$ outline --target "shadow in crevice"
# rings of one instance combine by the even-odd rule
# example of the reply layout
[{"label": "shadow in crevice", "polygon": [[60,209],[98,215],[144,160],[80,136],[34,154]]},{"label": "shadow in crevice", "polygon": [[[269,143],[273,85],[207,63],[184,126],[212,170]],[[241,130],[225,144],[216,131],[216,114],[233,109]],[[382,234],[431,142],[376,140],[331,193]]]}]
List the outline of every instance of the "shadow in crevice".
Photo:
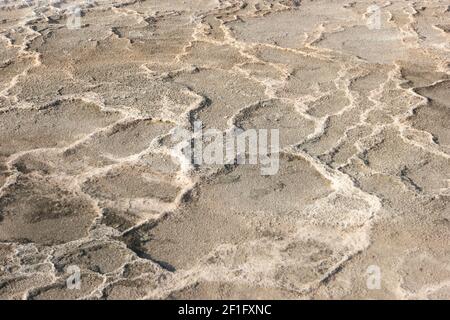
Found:
[{"label": "shadow in crevice", "polygon": [[152,257],[151,254],[147,253],[143,247],[144,244],[152,240],[150,230],[156,226],[156,222],[152,222],[141,226],[136,229],[131,230],[125,233],[121,238],[128,248],[134,252],[140,258],[148,260],[157,264],[162,268],[170,272],[176,271],[175,267],[168,263],[164,261],[160,261]]}]

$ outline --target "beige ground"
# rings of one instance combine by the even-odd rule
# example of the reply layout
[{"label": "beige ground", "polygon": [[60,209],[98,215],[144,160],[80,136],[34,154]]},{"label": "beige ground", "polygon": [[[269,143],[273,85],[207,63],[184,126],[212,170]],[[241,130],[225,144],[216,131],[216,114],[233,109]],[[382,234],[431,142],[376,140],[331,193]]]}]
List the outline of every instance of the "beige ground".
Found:
[{"label": "beige ground", "polygon": [[[213,0],[81,1],[0,1],[0,299],[49,299],[60,298],[111,299],[252,298],[281,299],[383,299],[450,298],[450,3],[446,0],[419,1],[284,0]],[[194,120],[201,120],[206,128],[279,128],[281,146],[280,171],[274,176],[262,176],[258,165],[189,167],[172,152],[171,130],[177,127],[191,128]],[[82,5],[81,29],[68,28],[66,12],[74,2]],[[70,265],[81,268],[81,289],[69,290],[65,285]],[[380,27],[373,28],[367,8],[376,2],[380,9]],[[382,274],[379,289],[370,286],[374,268]]]}]

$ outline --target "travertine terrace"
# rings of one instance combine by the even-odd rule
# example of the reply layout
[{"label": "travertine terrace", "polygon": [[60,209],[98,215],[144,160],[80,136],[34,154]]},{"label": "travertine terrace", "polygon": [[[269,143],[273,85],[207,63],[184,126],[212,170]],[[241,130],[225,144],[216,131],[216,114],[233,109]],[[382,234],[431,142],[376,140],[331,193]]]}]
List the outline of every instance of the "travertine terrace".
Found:
[{"label": "travertine terrace", "polygon": [[[245,299],[425,299],[450,298],[450,6],[449,0],[383,1],[321,0],[250,0],[44,1],[0,0],[0,299]],[[197,119],[207,129],[257,128],[280,129],[280,168],[276,175],[262,176],[257,165],[213,165],[191,166],[175,155],[171,135],[175,128],[191,129]],[[80,268],[80,288],[68,289],[66,281],[73,267]],[[380,286],[371,287],[371,271],[380,271]],[[81,15],[74,18],[73,5],[79,6]]]}]

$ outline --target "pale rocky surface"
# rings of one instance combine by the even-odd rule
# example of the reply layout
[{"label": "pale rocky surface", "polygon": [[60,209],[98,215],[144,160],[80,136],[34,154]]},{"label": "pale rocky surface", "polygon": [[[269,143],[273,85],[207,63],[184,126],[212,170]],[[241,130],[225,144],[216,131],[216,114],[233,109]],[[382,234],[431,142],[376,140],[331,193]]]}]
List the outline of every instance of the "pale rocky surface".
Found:
[{"label": "pale rocky surface", "polygon": [[[2,0],[0,4],[0,299],[450,299],[450,4],[448,0],[387,1],[313,0],[172,0],[40,1]],[[197,119],[208,129],[280,129],[280,171],[272,176],[262,176],[258,165],[222,165],[190,167],[174,152],[171,134],[175,128],[191,129]],[[368,266],[377,266],[381,272],[381,288],[368,289]],[[81,28],[71,29],[67,14],[75,3],[82,9]],[[80,290],[66,288],[71,265],[81,269]],[[371,28],[367,8],[375,3],[380,7],[380,28]]]}]

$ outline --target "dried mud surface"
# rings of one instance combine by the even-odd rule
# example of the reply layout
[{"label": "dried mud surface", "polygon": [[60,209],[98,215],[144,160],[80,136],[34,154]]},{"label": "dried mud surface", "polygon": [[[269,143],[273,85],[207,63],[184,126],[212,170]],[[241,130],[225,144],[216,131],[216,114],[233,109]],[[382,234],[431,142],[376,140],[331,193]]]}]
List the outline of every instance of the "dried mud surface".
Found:
[{"label": "dried mud surface", "polygon": [[[450,299],[450,4],[447,0],[377,1],[381,14],[380,29],[367,27],[367,9],[374,1],[326,0],[303,1],[273,0],[118,1],[33,1],[0,1],[0,299],[343,299]],[[192,167],[174,154],[170,136],[175,128],[191,129],[197,119],[207,128],[276,128],[280,130],[280,171],[274,176],[261,176],[259,167],[249,165]],[[74,3],[82,8],[81,29],[67,28],[67,12]],[[81,268],[81,289],[71,291],[65,286],[70,266]],[[381,270],[381,288],[369,291],[367,267],[375,265]]]}]

